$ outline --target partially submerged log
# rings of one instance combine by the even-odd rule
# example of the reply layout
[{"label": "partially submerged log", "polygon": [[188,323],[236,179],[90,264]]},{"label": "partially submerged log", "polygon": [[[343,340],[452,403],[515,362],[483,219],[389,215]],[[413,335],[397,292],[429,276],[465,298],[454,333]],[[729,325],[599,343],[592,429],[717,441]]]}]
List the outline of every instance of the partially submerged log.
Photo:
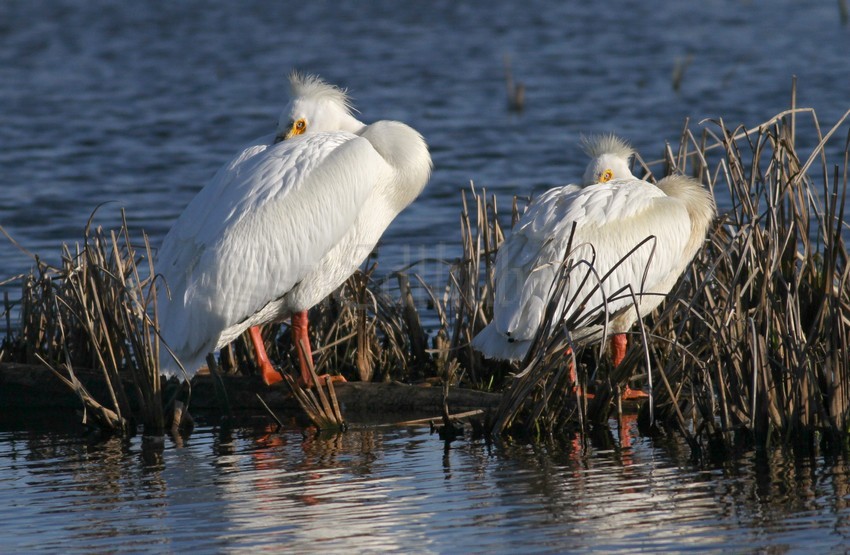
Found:
[{"label": "partially submerged log", "polygon": [[[82,404],[77,394],[60,381],[47,366],[13,363],[1,363],[0,368],[0,410],[81,409]],[[101,373],[88,369],[75,370],[75,375],[91,394],[98,399],[108,399],[108,392]]]},{"label": "partially submerged log", "polygon": [[[377,383],[349,382],[337,384],[335,390],[344,417],[350,412],[379,422],[399,419],[382,417],[400,415],[440,415],[443,402],[442,388],[394,383]],[[0,363],[0,410],[78,409],[82,406],[77,395],[51,373],[45,366],[11,363]],[[301,410],[287,386],[281,382],[271,387],[265,386],[257,376],[222,376],[228,404],[233,411],[264,411],[258,395],[274,410],[291,413]],[[502,396],[497,394],[453,387],[449,392],[448,407],[453,413],[480,409],[496,409]],[[190,411],[219,411],[223,408],[211,375],[196,375],[192,381]],[[76,376],[95,397],[101,400],[109,399],[101,373],[90,369],[75,369]],[[129,396],[133,397],[129,383],[125,381]]]},{"label": "partially submerged log", "polygon": [[[427,413],[440,414],[443,400],[442,388],[395,383],[348,382],[335,384],[335,392],[344,415],[348,412],[380,415],[388,413],[399,414]],[[235,410],[262,410],[262,405],[257,399],[258,393],[272,409],[294,410],[299,408],[288,387],[281,382],[271,387],[265,386],[257,377],[222,376],[231,407]],[[481,409],[496,409],[502,395],[461,388],[452,388],[449,393],[448,403],[450,410],[460,412]],[[219,405],[215,392],[213,378],[208,375],[199,375],[192,380],[192,406],[199,409],[216,409]]]}]

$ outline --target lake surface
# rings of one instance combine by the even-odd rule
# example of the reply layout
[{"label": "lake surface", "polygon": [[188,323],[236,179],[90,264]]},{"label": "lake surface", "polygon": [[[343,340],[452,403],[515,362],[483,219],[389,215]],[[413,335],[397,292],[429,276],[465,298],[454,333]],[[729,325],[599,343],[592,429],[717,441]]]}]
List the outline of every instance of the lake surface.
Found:
[{"label": "lake surface", "polygon": [[[514,194],[533,194],[579,178],[587,161],[577,145],[581,134],[614,131],[631,141],[646,161],[659,158],[666,142],[676,144],[687,117],[693,129],[705,118],[723,118],[728,125],[755,126],[789,106],[792,76],[798,76],[798,105],[814,108],[829,128],[850,106],[850,32],[835,1],[557,2],[261,2],[116,3],[79,0],[5,0],[0,5],[0,225],[22,246],[55,264],[63,242],[77,242],[92,211],[102,203],[95,222],[114,228],[122,206],[134,231],[146,230],[155,246],[190,199],[242,145],[272,130],[288,97],[287,72],[296,67],[348,88],[363,120],[400,119],[416,127],[429,142],[436,169],[426,191],[387,231],[380,249],[378,275],[426,257],[442,258],[458,252],[460,193],[472,181],[497,195],[505,213]],[[262,425],[223,430],[203,425],[179,447],[169,438],[161,449],[144,448],[141,438],[90,443],[75,430],[44,430],[26,419],[4,424],[0,436],[0,552],[229,551],[565,552],[576,551],[845,552],[848,548],[850,480],[846,458],[743,451],[715,462],[693,463],[685,446],[635,436],[628,447],[615,438],[580,451],[565,437],[557,447],[490,446],[468,439],[445,445],[422,428],[353,430],[341,437],[305,441],[296,429],[270,435]],[[0,242],[1,279],[28,270],[33,261],[6,240]],[[503,57],[526,88],[526,109],[518,114],[507,109]],[[801,121],[801,151],[815,143],[814,132]],[[677,63],[687,65],[677,91],[671,78]],[[439,285],[442,265],[421,269]],[[841,153],[845,129],[830,152]]]},{"label": "lake surface", "polygon": [[846,458],[796,458],[789,453],[742,451],[715,463],[693,464],[683,443],[632,437],[627,446],[611,435],[596,438],[583,450],[577,438],[546,446],[498,445],[465,439],[446,445],[426,428],[355,429],[338,436],[304,438],[297,430],[270,432],[260,425],[233,428],[201,426],[186,440],[148,447],[140,437],[89,444],[73,433],[0,431],[0,551],[11,553],[43,551],[80,552],[309,552],[342,553],[391,551],[404,553],[727,552],[784,552],[841,553],[850,548],[850,469]]}]

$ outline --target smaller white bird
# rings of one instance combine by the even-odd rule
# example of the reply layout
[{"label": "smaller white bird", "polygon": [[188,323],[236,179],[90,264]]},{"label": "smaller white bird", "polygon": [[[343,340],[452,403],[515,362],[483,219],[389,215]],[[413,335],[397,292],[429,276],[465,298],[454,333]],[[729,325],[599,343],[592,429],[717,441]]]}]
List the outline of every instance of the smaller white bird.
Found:
[{"label": "smaller white bird", "polygon": [[[619,365],[625,355],[627,340],[625,334],[640,316],[649,314],[671,289],[701,246],[715,213],[714,203],[710,193],[697,182],[684,176],[668,176],[655,185],[633,176],[628,164],[633,151],[627,143],[614,135],[585,138],[583,147],[592,159],[584,174],[581,185],[571,185],[550,189],[532,202],[498,252],[495,265],[495,298],[493,319],[472,341],[473,347],[489,358],[519,361],[524,358],[543,319],[560,266],[565,258],[573,224],[575,228],[569,257],[573,262],[586,261],[576,267],[558,304],[558,312],[586,324],[570,331],[574,343],[579,345],[600,341],[605,333],[605,326],[598,323],[607,317],[613,365]],[[636,308],[630,292],[639,300]],[[591,262],[595,273],[587,274]]]},{"label": "smaller white bird", "polygon": [[[292,101],[281,117],[276,134],[261,138],[229,161],[189,204],[164,239],[155,265],[169,286],[161,288],[157,301],[161,335],[191,376],[202,365],[208,353],[220,349],[249,329],[263,378],[268,385],[281,379],[268,359],[257,326],[292,317],[292,335],[299,357],[302,384],[312,385],[307,359],[311,356],[307,331],[307,310],[340,286],[364,261],[394,217],[417,197],[429,180],[432,165],[427,146],[420,134],[402,122],[382,121],[367,125],[355,119],[346,93],[314,76],[291,75]],[[166,373],[176,374],[179,366],[163,349],[160,366]]]}]

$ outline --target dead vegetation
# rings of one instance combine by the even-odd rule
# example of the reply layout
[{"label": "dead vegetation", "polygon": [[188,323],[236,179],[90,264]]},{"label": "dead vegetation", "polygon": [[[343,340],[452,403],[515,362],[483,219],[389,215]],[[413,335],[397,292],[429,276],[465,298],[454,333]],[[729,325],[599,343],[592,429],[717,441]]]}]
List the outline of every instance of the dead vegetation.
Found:
[{"label": "dead vegetation", "polygon": [[[35,257],[36,268],[23,279],[20,306],[20,327],[16,332],[9,328],[3,346],[3,360],[45,365],[78,394],[86,410],[84,423],[89,413],[104,428],[122,430],[132,427],[138,417],[148,433],[161,434],[164,426],[158,358],[158,343],[155,339],[155,313],[150,302],[155,296],[155,286],[151,278],[142,278],[141,265],[148,264],[143,270],[148,276],[152,275],[150,246],[144,235],[141,248],[132,245],[125,218],[121,230],[108,232],[99,227],[92,229],[90,221],[84,232],[84,242],[73,250],[64,245],[60,267],[51,267]],[[96,399],[75,376],[74,367],[100,370],[108,393],[106,399]],[[7,313],[11,310],[7,301]]]},{"label": "dead vegetation", "polygon": [[[658,372],[672,386],[656,388],[658,418],[674,425],[693,442],[702,437],[728,439],[730,433],[743,430],[755,435],[761,444],[774,440],[812,442],[818,434],[842,438],[848,430],[850,407],[848,343],[850,339],[850,295],[846,241],[849,232],[844,208],[848,175],[848,144],[846,138],[836,136],[849,114],[824,134],[813,110],[791,110],[750,131],[727,128],[721,120],[709,126],[700,144],[687,132],[677,155],[668,157],[668,162],[684,171],[687,160],[698,160],[691,169],[704,175],[717,195],[730,197],[732,207],[719,222],[691,270],[689,279],[672,294],[665,310],[655,320],[652,335],[663,340],[651,343],[650,354]],[[807,118],[817,142],[805,157],[798,148],[796,127],[801,118]],[[724,152],[712,171],[707,162],[706,138]],[[827,146],[839,142],[844,152],[838,163],[828,161]]]},{"label": "dead vegetation", "polygon": [[[666,147],[661,166],[641,163],[648,179],[675,171],[693,175],[714,192],[721,209],[704,248],[662,306],[632,330],[628,355],[618,368],[611,368],[596,346],[564,352],[571,344],[569,331],[577,322],[563,321],[552,306],[533,348],[521,366],[483,360],[468,344],[492,317],[495,253],[525,203],[517,200],[507,214],[500,212],[494,197],[473,186],[461,194],[459,257],[441,262],[449,268],[447,283],[426,283],[414,265],[376,281],[372,260],[310,313],[317,373],[342,373],[350,380],[442,383],[504,392],[501,409],[490,415],[486,424],[493,434],[556,434],[564,428],[604,424],[620,407],[616,393],[629,379],[652,380],[653,401],[641,406],[642,429],[664,429],[684,435],[695,449],[714,440],[732,441],[741,432],[763,443],[825,437],[846,439],[850,416],[850,359],[850,292],[846,246],[845,195],[848,177],[848,146],[838,134],[846,119],[823,133],[814,111],[794,108],[753,129],[728,128],[723,121],[707,122],[697,136],[687,126],[676,148]],[[150,429],[164,428],[155,323],[152,253],[143,237],[143,248],[135,248],[126,225],[117,232],[87,229],[85,244],[72,252],[66,247],[60,269],[40,264],[22,282],[19,328],[9,328],[0,360],[48,364],[74,387],[73,367],[100,368],[112,394],[97,402],[123,423],[139,414]],[[294,357],[287,324],[265,328],[270,356],[291,373]],[[220,366],[226,373],[251,372],[253,352],[238,343],[221,353]],[[596,391],[593,399],[571,392],[567,362],[575,360],[583,389]],[[316,398],[312,408],[323,418],[343,422],[333,400]],[[566,259],[560,280],[580,279],[588,265]],[[798,147],[803,117],[811,147]],[[125,394],[121,382],[129,383],[132,396]]]}]

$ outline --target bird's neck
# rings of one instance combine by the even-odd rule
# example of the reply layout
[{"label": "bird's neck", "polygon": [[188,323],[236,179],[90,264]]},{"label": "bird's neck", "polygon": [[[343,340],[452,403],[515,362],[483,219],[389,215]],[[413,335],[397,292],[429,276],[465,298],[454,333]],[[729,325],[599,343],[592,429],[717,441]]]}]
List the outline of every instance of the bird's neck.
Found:
[{"label": "bird's neck", "polygon": [[347,113],[341,119],[339,129],[342,131],[348,132],[357,135],[361,135],[368,126]]},{"label": "bird's neck", "polygon": [[364,128],[361,136],[369,140],[373,147],[393,170],[392,179],[387,182],[385,194],[387,201],[391,203],[396,213],[400,211],[416,198],[428,181],[431,170],[431,160],[426,143],[418,133],[408,126],[398,122],[388,121],[379,121]]}]

